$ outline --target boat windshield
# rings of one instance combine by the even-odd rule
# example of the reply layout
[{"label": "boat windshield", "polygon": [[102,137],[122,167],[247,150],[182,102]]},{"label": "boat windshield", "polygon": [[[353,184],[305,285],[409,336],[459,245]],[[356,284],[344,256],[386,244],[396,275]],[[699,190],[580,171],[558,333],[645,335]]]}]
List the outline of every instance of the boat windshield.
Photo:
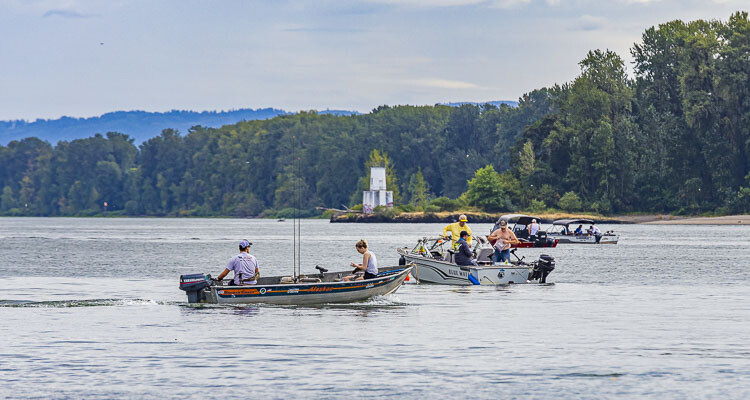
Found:
[{"label": "boat windshield", "polygon": [[411,251],[412,254],[418,254],[429,257],[443,257],[445,254],[444,244],[446,243],[450,244],[450,241],[440,237],[430,238],[425,237],[425,238],[420,239],[416,245]]}]

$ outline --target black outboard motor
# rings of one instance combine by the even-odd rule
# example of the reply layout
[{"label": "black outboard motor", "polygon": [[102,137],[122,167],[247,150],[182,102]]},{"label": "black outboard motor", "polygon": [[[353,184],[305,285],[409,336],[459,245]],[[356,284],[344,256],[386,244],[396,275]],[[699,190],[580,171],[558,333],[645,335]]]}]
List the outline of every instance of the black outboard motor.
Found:
[{"label": "black outboard motor", "polygon": [[537,280],[541,283],[546,283],[546,279],[549,274],[555,269],[555,265],[554,258],[548,255],[540,255],[540,259],[536,261],[532,272],[529,280]]},{"label": "black outboard motor", "polygon": [[541,231],[541,230],[536,233],[535,243],[534,241],[534,247],[547,247],[548,238],[547,235],[546,231]]},{"label": "black outboard motor", "polygon": [[186,291],[189,303],[199,303],[206,299],[203,289],[210,286],[211,280],[212,279],[210,275],[202,274],[192,274],[188,275],[180,275],[180,289]]}]

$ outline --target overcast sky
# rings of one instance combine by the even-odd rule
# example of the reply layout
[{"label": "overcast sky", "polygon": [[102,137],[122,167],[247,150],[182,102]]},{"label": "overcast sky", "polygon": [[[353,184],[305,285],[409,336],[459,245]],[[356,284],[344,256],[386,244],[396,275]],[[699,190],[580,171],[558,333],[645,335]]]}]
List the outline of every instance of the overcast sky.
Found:
[{"label": "overcast sky", "polygon": [[646,28],[674,19],[727,19],[732,12],[750,8],[750,0],[432,0],[191,1],[125,0],[0,0],[0,120],[92,116],[115,110],[167,111],[172,109],[211,110],[273,107],[294,111],[304,109],[345,109],[366,112],[379,105],[422,104],[457,101],[515,100],[527,91],[573,79],[579,71],[577,63],[592,49],[612,49],[630,62],[629,50]]}]

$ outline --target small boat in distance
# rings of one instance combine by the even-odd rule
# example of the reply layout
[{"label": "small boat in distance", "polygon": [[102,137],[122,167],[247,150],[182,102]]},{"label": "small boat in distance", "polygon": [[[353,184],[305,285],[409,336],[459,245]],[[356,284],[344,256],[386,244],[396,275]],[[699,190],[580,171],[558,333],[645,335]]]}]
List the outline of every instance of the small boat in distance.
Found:
[{"label": "small boat in distance", "polygon": [[513,248],[524,248],[547,247],[556,247],[558,243],[557,239],[549,237],[545,231],[538,231],[535,238],[530,238],[528,230],[528,226],[534,218],[539,222],[541,218],[528,215],[518,214],[503,215],[499,218],[490,232],[491,233],[499,228],[500,221],[505,220],[508,227],[513,231],[517,238],[522,243],[510,245]]},{"label": "small boat in distance", "polygon": [[617,244],[620,236],[612,231],[608,231],[598,235],[587,234],[585,229],[583,235],[575,235],[573,232],[575,228],[571,231],[570,226],[580,225],[587,226],[594,225],[594,221],[590,219],[561,219],[553,221],[552,225],[547,232],[547,237],[556,239],[560,243],[595,244]]},{"label": "small boat in distance", "polygon": [[296,280],[290,276],[261,277],[255,285],[235,286],[232,280],[216,280],[206,274],[181,275],[179,288],[187,293],[189,303],[228,304],[243,304],[262,303],[286,305],[301,305],[354,302],[366,300],[374,296],[381,296],[395,292],[402,284],[404,280],[412,270],[413,265],[402,266],[380,268],[379,273],[375,278],[351,281],[343,281],[344,276],[350,275],[351,271],[339,272],[327,272],[327,269],[315,266],[321,273],[310,275],[299,275]]}]

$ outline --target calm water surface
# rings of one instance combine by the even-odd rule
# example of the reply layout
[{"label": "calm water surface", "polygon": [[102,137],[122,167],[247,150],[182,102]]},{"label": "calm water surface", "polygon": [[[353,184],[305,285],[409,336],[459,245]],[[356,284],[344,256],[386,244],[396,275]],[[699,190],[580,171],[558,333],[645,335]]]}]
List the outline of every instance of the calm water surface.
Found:
[{"label": "calm water surface", "polygon": [[[487,398],[510,397],[556,398],[660,397],[673,398],[750,398],[750,226],[601,226],[602,230],[615,229],[623,236],[615,246],[562,245],[556,249],[528,249],[521,254],[531,259],[548,252],[558,263],[548,286],[456,287],[408,284],[395,294],[356,304],[306,307],[260,305],[195,307],[186,305],[186,295],[177,289],[179,274],[201,272],[217,275],[236,250],[239,239],[249,238],[265,275],[292,274],[292,222],[224,219],[132,219],[0,218],[0,398],[172,398],[176,397],[359,398]],[[303,220],[302,272],[313,273],[315,264],[347,271],[349,262],[361,260],[353,243],[366,237],[381,264],[397,264],[396,247],[413,245],[418,237],[440,233],[442,224],[337,224]],[[488,233],[490,224],[470,224],[475,233]]]}]

